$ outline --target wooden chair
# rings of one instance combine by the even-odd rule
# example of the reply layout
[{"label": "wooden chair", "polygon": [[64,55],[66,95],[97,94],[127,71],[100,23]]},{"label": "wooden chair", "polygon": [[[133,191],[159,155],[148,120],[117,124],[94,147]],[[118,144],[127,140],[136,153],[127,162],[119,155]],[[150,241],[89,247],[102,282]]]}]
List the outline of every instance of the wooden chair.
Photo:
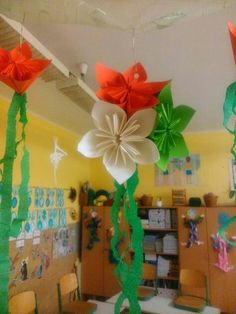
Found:
[{"label": "wooden chair", "polygon": [[[57,286],[58,288],[58,292],[59,310],[60,314],[90,314],[94,313],[97,307],[97,305],[96,304],[80,300],[79,299],[79,294],[80,296],[77,278],[75,273],[70,273],[61,277],[59,282]],[[64,305],[62,300],[64,296],[69,296],[69,303],[65,304]]]},{"label": "wooden chair", "polygon": [[154,289],[147,287],[142,286],[138,287],[138,299],[143,301],[148,300],[157,294],[157,288],[156,284],[157,280],[157,273],[156,266],[151,264],[145,263],[143,263],[142,270],[142,280],[148,281],[152,281],[154,286]]},{"label": "wooden chair", "polygon": [[26,291],[13,296],[9,301],[9,313],[12,314],[27,314],[31,313],[38,314],[37,303],[36,296],[34,292],[32,291]]},{"label": "wooden chair", "polygon": [[[175,299],[174,304],[176,308],[193,311],[196,312],[200,312],[204,309],[205,305],[209,304],[208,295],[207,277],[201,272],[196,270],[184,269],[183,268],[180,272],[179,285],[179,296]],[[187,288],[197,288],[203,291],[204,297],[202,297],[191,295],[187,295],[182,292],[184,287]]]}]

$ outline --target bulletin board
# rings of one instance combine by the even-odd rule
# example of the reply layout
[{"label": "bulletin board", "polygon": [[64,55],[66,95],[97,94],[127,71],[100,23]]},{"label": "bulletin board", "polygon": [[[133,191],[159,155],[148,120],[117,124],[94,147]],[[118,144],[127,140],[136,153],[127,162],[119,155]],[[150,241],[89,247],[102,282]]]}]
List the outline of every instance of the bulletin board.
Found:
[{"label": "bulletin board", "polygon": [[[11,269],[9,290],[10,297],[20,292],[31,289],[36,292],[38,303],[39,313],[50,314],[54,314],[58,313],[57,283],[59,282],[59,278],[63,275],[74,270],[74,264],[78,256],[79,230],[79,222],[65,226],[51,229],[42,230],[38,236],[28,239],[21,239],[10,241]],[[17,241],[25,241],[20,243],[22,245],[17,244]]]}]

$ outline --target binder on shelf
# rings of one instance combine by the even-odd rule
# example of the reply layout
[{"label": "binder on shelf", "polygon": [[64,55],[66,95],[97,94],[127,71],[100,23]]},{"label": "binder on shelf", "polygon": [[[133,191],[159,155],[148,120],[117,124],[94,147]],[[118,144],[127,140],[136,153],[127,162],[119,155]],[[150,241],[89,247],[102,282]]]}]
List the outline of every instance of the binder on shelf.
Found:
[{"label": "binder on shelf", "polygon": [[150,209],[148,214],[149,218],[149,228],[157,228],[164,229],[165,227],[165,209]]}]

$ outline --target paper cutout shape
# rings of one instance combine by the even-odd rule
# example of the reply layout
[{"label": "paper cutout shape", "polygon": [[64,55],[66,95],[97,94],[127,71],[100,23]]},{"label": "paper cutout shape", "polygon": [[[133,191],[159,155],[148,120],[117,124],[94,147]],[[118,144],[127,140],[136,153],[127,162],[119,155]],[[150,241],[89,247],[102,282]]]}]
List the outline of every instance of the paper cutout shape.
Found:
[{"label": "paper cutout shape", "polygon": [[60,208],[59,211],[59,226],[66,226],[67,224],[67,218],[66,209],[64,208]]},{"label": "paper cutout shape", "polygon": [[147,75],[145,70],[141,64],[137,63],[122,74],[111,69],[102,64],[96,64],[96,78],[101,88],[97,91],[96,95],[102,100],[118,105],[127,112],[128,117],[135,113],[136,111],[153,107],[159,103],[158,99],[155,97],[169,81],[157,82],[145,82],[147,79]]},{"label": "paper cutout shape", "polygon": [[27,43],[23,43],[9,52],[7,50],[0,48],[0,80],[20,94],[23,94],[27,89],[42,73],[49,65],[51,62],[50,60],[42,59],[32,59],[32,53]]},{"label": "paper cutout shape", "polygon": [[204,217],[204,214],[198,215],[195,209],[191,208],[187,211],[187,215],[186,216],[184,215],[181,217],[183,218],[185,227],[189,228],[189,237],[187,242],[185,243],[180,243],[185,246],[187,247],[185,248],[191,248],[195,243],[195,245],[199,245],[203,244],[203,242],[199,240],[198,231],[197,225],[201,223],[203,221]]},{"label": "paper cutout shape", "polygon": [[228,272],[233,269],[233,266],[229,264],[228,256],[229,246],[224,239],[222,239],[219,234],[215,235],[211,235],[211,238],[213,242],[213,246],[217,253],[217,261],[215,264],[215,266],[225,272]]},{"label": "paper cutout shape", "polygon": [[155,107],[157,112],[159,116],[159,120],[156,127],[152,133],[149,138],[155,143],[160,153],[160,160],[156,164],[160,169],[164,171],[167,169],[167,165],[170,158],[177,158],[189,156],[189,152],[187,147],[183,135],[180,133],[186,128],[195,112],[194,108],[184,105],[180,105],[174,108],[173,103],[170,84],[168,84],[159,94],[160,105]]},{"label": "paper cutout shape", "polygon": [[152,131],[156,117],[156,112],[152,108],[141,110],[136,112],[128,119],[124,110],[117,106],[109,103],[101,102],[96,102],[92,111],[92,116],[97,129],[92,130],[85,134],[78,145],[78,151],[87,157],[92,158],[103,156],[103,162],[107,170],[115,179],[120,184],[124,182],[133,175],[136,169],[136,163],[141,164],[155,163],[159,158],[159,153],[154,143],[150,140],[146,138]]},{"label": "paper cutout shape", "polygon": [[58,166],[60,162],[63,157],[68,155],[65,151],[60,148],[57,143],[57,139],[55,139],[54,142],[54,151],[51,155],[50,153],[50,160],[53,165],[54,171],[54,181],[56,185],[57,183],[57,178],[56,174],[58,167]]},{"label": "paper cutout shape", "polygon": [[228,27],[230,35],[231,42],[234,58],[236,64],[236,27],[233,23],[229,22],[228,23]]}]

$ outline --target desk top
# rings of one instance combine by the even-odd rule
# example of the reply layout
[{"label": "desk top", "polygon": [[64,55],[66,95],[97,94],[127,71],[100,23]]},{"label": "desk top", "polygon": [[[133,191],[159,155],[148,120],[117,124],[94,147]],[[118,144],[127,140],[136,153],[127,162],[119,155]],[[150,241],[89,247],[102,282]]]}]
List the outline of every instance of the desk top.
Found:
[{"label": "desk top", "polygon": [[[95,312],[97,314],[113,314],[114,312],[114,304],[110,303],[103,302],[95,300],[88,300],[89,302],[97,304],[97,308]],[[125,308],[123,307],[120,309],[122,310]]]},{"label": "desk top", "polygon": [[[145,311],[155,314],[196,314],[196,312],[188,311],[183,310],[175,308],[173,305],[173,300],[169,298],[166,298],[158,296],[155,296],[147,301],[139,301],[142,310]],[[219,309],[208,306],[207,305],[201,313],[202,314],[220,314],[220,310]],[[107,300],[106,302],[111,304],[115,304],[119,295],[120,294],[116,294],[116,295]],[[126,299],[123,304],[123,306],[128,307],[129,305],[128,300]]]}]

